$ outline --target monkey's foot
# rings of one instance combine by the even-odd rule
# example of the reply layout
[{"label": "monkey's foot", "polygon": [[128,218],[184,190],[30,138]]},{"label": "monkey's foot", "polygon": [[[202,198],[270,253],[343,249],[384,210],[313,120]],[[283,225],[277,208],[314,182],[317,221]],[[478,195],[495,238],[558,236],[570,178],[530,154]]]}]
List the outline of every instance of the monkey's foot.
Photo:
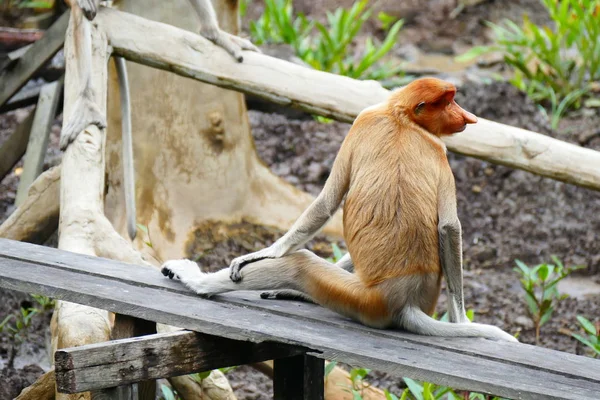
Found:
[{"label": "monkey's foot", "polygon": [[275,291],[271,291],[263,292],[260,295],[261,298],[266,299],[289,300],[296,300],[308,302],[315,303],[313,299],[309,296],[300,291],[292,290],[279,290]]},{"label": "monkey's foot", "polygon": [[97,11],[97,6],[96,1],[98,0],[77,0],[77,3],[83,12],[84,16],[90,21],[94,19],[96,15]]},{"label": "monkey's foot", "polygon": [[204,37],[223,49],[233,56],[238,62],[242,62],[243,60],[242,50],[246,50],[258,52],[262,52],[257,47],[248,40],[235,35],[230,34],[219,29],[204,29],[200,31],[200,35]]},{"label": "monkey's foot", "polygon": [[64,125],[61,133],[60,144],[61,150],[65,150],[77,137],[85,128],[91,125],[95,125],[100,129],[104,129],[106,126],[106,119],[99,109],[97,105],[84,94],[77,99],[69,118]]},{"label": "monkey's foot", "polygon": [[193,291],[197,294],[203,297],[208,297],[228,290],[216,284],[219,280],[228,282],[229,284],[234,285],[227,279],[226,275],[220,279],[217,273],[205,273],[201,272],[198,266],[195,262],[185,259],[171,260],[164,263],[161,269],[161,273],[171,279],[178,278],[185,286]]}]

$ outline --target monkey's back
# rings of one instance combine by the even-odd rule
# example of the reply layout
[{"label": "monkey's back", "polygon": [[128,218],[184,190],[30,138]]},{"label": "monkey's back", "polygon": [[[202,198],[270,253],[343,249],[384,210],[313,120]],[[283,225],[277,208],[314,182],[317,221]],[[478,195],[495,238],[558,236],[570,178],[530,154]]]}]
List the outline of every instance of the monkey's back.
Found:
[{"label": "monkey's back", "polygon": [[[373,116],[363,115],[354,123],[359,125],[349,133],[348,140],[355,141],[351,157],[351,177],[344,209],[344,225],[345,239],[355,266],[355,271],[367,285],[375,285],[387,279],[414,274],[441,273],[438,249],[438,185],[441,174],[450,172],[444,148],[435,139],[414,124],[400,125],[381,113],[373,113]],[[370,129],[359,129],[362,122]]]}]

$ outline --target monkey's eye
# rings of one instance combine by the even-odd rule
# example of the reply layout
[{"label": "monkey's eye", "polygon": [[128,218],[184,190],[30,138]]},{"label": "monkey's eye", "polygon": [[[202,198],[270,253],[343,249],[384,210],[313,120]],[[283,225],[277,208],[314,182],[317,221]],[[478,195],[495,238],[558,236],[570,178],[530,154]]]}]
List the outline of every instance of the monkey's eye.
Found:
[{"label": "monkey's eye", "polygon": [[415,108],[414,112],[418,115],[418,114],[422,112],[425,106],[425,102],[420,102]]}]

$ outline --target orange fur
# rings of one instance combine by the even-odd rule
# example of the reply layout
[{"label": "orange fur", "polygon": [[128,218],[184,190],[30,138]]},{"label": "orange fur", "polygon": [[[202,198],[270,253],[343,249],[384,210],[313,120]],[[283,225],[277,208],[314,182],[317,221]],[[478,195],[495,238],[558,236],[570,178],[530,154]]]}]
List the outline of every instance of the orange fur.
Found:
[{"label": "orange fur", "polygon": [[[338,155],[347,159],[338,165],[350,174],[344,211],[344,230],[346,243],[353,260],[356,275],[366,288],[375,287],[391,279],[421,274],[431,274],[436,277],[438,289],[435,298],[424,311],[431,315],[436,302],[442,275],[439,254],[438,231],[438,189],[441,181],[453,182],[453,176],[447,160],[445,146],[436,136],[454,133],[463,129],[466,124],[476,122],[476,117],[459,107],[454,101],[455,88],[452,84],[435,79],[421,79],[393,93],[387,103],[364,111],[355,121]],[[348,305],[350,288],[343,290],[330,286],[322,288],[330,299]],[[415,108],[422,103],[420,113],[415,115]],[[332,171],[332,177],[339,179],[337,171]],[[344,185],[342,178],[338,184]]]}]

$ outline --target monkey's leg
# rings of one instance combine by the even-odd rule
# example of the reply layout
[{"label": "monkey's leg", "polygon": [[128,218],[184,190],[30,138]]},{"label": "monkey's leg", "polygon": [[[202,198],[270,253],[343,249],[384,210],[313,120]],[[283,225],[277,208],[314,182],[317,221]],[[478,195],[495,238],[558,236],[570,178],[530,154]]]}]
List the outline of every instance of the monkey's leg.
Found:
[{"label": "monkey's leg", "polygon": [[261,51],[249,41],[240,37],[228,33],[221,30],[218,24],[214,9],[210,0],[189,0],[199,17],[201,26],[200,35],[211,41],[225,50],[235,58],[239,62],[243,62],[242,50],[249,50],[259,52]]},{"label": "monkey's leg", "polygon": [[355,272],[354,271],[354,265],[349,252],[348,252],[336,263],[335,264],[336,266],[345,270],[351,273]]},{"label": "monkey's leg", "polygon": [[380,291],[375,287],[366,287],[358,277],[324,260],[307,250],[300,250],[284,257],[273,259],[265,259],[248,264],[242,272],[244,278],[238,284],[229,279],[227,268],[211,274],[200,272],[196,264],[188,260],[172,260],[163,264],[162,273],[170,277],[177,276],[186,287],[203,296],[210,296],[220,293],[238,290],[267,290],[290,289],[302,292],[319,304],[339,313],[360,321],[367,325],[377,327],[385,327],[390,325],[392,320],[386,301]]},{"label": "monkey's leg", "polygon": [[[293,290],[280,290],[278,291],[269,291],[261,293],[261,298],[267,299],[288,300],[300,300],[310,302],[315,302],[305,294],[301,292]],[[354,272],[354,267],[353,262],[351,258],[350,253],[346,253],[335,265],[340,268],[349,272],[352,273]]]},{"label": "monkey's leg", "polygon": [[450,168],[442,173],[438,187],[438,226],[439,254],[442,270],[447,283],[448,299],[448,313],[450,322],[459,322],[466,323],[470,322],[467,317],[464,307],[463,284],[462,251],[461,225],[457,215],[456,192],[454,178]]},{"label": "monkey's leg", "polygon": [[462,256],[461,241],[461,226],[457,219],[456,222],[443,225],[439,230],[439,238],[440,254],[442,269],[446,280],[448,291],[448,309],[450,322],[460,322],[469,323],[464,307],[463,282]]},{"label": "monkey's leg", "polygon": [[292,226],[288,232],[269,247],[250,254],[235,258],[230,265],[230,279],[236,282],[241,279],[240,271],[245,265],[261,259],[282,257],[295,251],[317,234],[322,227],[328,222],[338,208],[348,190],[350,179],[350,146],[344,141],[333,164],[331,172],[321,192],[306,210],[300,216]]}]

